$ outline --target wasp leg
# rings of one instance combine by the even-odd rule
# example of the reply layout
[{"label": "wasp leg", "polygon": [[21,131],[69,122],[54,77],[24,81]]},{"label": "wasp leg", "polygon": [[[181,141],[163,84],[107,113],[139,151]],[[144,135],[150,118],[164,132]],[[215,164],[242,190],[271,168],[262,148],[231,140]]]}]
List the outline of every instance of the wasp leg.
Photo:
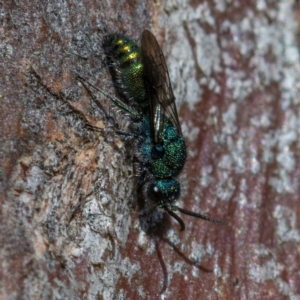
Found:
[{"label": "wasp leg", "polygon": [[89,123],[87,123],[86,126],[87,127],[92,130],[96,132],[101,132],[102,133],[104,131],[103,128],[102,128],[95,126],[94,126]]},{"label": "wasp leg", "polygon": [[92,84],[79,75],[77,73],[77,76],[81,82],[85,87],[86,89],[86,85],[83,83],[85,82],[92,87],[98,91],[103,95],[112,101],[114,104],[125,112],[127,112],[133,119],[137,121],[141,120],[142,115],[138,112],[133,109],[125,103],[117,98],[113,97],[112,97],[102,90],[96,87]]},{"label": "wasp leg", "polygon": [[133,138],[137,138],[137,135],[133,133],[129,132],[122,131],[116,130],[114,132],[119,135],[121,136]]}]

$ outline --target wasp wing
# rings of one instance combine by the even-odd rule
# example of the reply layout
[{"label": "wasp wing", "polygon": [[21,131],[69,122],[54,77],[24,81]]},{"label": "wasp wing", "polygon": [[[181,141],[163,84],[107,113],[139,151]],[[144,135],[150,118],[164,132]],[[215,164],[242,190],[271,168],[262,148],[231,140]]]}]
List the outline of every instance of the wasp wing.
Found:
[{"label": "wasp wing", "polygon": [[162,51],[154,35],[149,30],[144,30],[142,34],[141,45],[142,60],[144,68],[145,84],[149,97],[149,113],[152,136],[155,143],[159,143],[159,134],[164,127],[165,118],[169,119],[180,134],[182,134],[175,102],[175,98],[173,92],[165,59]]}]

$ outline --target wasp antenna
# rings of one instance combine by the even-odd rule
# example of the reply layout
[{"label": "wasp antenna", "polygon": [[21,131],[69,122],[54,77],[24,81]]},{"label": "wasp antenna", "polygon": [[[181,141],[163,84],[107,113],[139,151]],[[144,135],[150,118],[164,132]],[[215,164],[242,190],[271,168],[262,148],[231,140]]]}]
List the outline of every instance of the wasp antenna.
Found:
[{"label": "wasp antenna", "polygon": [[184,231],[185,229],[185,225],[182,219],[176,214],[171,210],[170,210],[166,208],[165,209],[169,214],[170,215],[179,223],[181,227],[180,231]]},{"label": "wasp antenna", "polygon": [[197,213],[190,211],[184,209],[177,206],[172,206],[172,210],[177,210],[184,214],[198,218],[208,221],[220,224],[227,224],[227,222],[222,221],[212,218],[208,216]]}]

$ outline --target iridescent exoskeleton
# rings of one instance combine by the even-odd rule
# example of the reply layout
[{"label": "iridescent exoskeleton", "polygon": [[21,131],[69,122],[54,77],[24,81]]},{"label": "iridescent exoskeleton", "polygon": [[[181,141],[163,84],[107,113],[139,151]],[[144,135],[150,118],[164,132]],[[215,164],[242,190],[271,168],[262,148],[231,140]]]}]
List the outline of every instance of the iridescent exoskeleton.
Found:
[{"label": "iridescent exoskeleton", "polygon": [[156,205],[167,212],[181,224],[181,230],[185,230],[185,224],[175,211],[206,220],[219,223],[224,223],[209,217],[180,208],[175,203],[180,195],[180,184],[176,178],[183,169],[187,154],[186,146],[179,121],[173,92],[165,59],[156,39],[150,31],[145,30],[142,34],[140,49],[131,39],[119,34],[111,34],[105,37],[103,47],[108,60],[108,64],[116,87],[122,100],[103,94],[111,99],[114,104],[130,115],[132,121],[130,132],[114,131],[119,134],[128,137],[132,137],[138,162],[141,170],[140,182],[143,186],[143,194],[147,201],[152,201]]}]

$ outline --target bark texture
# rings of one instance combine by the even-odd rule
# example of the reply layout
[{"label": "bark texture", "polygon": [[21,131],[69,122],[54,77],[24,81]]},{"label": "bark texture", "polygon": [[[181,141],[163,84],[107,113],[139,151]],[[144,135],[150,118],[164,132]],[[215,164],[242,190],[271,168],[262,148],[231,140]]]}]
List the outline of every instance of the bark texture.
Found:
[{"label": "bark texture", "polygon": [[[207,1],[73,1],[69,0],[49,1],[10,1],[0,1],[0,65],[1,194],[0,219],[0,299],[271,299],[300,299],[300,204],[299,188],[300,174],[300,117],[299,18],[299,7],[290,1]],[[185,216],[186,230],[181,233],[176,222],[160,212],[151,213],[137,203],[131,148],[111,131],[111,123],[117,122],[121,129],[127,124],[127,118],[106,99],[95,91],[91,95],[78,81],[76,73],[114,96],[111,78],[105,63],[101,43],[103,35],[108,32],[122,32],[138,41],[141,33],[145,28],[151,29],[163,47],[167,61],[189,154],[181,180],[183,192],[179,203],[181,207],[226,221],[228,225],[219,225]],[[98,131],[92,130],[88,124],[99,127]]]}]

